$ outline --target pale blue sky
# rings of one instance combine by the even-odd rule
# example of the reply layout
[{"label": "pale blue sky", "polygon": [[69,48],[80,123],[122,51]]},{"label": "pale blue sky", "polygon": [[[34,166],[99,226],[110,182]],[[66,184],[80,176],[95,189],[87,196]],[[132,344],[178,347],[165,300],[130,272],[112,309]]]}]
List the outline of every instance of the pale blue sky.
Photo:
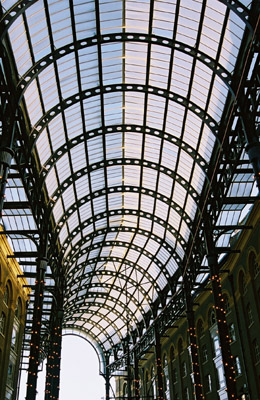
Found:
[{"label": "pale blue sky", "polygon": [[[85,340],[81,338],[73,336],[63,336],[62,354],[61,377],[61,383],[60,400],[100,400],[105,398],[105,382],[103,377],[99,375],[99,366],[97,354],[89,343]],[[39,372],[38,385],[38,391],[37,400],[44,400],[45,378],[45,366],[43,372]],[[26,392],[26,377],[22,378],[19,400],[24,400]]]}]

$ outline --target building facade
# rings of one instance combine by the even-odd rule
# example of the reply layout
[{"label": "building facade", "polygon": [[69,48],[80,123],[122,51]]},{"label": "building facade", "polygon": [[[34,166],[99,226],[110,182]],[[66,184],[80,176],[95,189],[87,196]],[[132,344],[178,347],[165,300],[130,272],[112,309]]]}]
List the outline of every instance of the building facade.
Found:
[{"label": "building facade", "polygon": [[[246,229],[235,234],[232,240],[231,252],[223,261],[220,267],[221,284],[223,296],[223,306],[228,327],[230,346],[233,358],[238,398],[255,400],[260,399],[260,340],[259,335],[260,323],[260,208],[257,204],[251,211],[245,225]],[[204,289],[196,298],[194,302],[194,312],[196,332],[196,339],[199,362],[199,369],[202,388],[203,398],[208,400],[227,399],[226,384],[218,329],[210,280],[208,281]],[[194,399],[194,367],[192,363],[190,337],[187,316],[183,315],[181,319],[176,322],[175,326],[168,330],[160,340],[161,362],[162,367],[159,372],[162,379],[164,400]],[[158,363],[155,352],[155,345],[139,360],[139,390],[141,399],[158,399]],[[117,396],[121,399],[129,398],[127,394],[128,383],[126,377],[118,376],[117,381]],[[131,381],[132,391],[134,385]]]},{"label": "building facade", "polygon": [[22,345],[25,322],[26,314],[26,306],[29,298],[30,290],[27,286],[27,282],[25,278],[21,276],[22,272],[17,262],[13,257],[13,253],[8,243],[6,236],[2,234],[0,236],[0,399],[7,400],[12,400],[16,399],[16,392],[19,373],[19,367]]}]

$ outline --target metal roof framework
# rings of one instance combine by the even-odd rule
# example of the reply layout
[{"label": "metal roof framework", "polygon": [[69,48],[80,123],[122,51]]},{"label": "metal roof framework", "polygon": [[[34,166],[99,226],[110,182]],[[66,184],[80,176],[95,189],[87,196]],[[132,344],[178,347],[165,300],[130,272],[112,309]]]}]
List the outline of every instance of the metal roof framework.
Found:
[{"label": "metal roof framework", "polygon": [[[25,0],[21,1],[1,0],[1,62],[2,148],[12,148],[14,155],[5,194],[3,223],[26,275],[34,287],[36,272],[35,252],[40,253],[44,241],[48,261],[46,286],[43,307],[42,349],[46,348],[56,296],[62,290],[65,329],[85,332],[104,354],[111,351],[117,359],[127,335],[131,337],[132,346],[140,346],[140,353],[155,319],[163,332],[185,309],[185,281],[192,293],[201,287],[208,275],[207,248],[205,240],[205,221],[210,224],[219,258],[230,250],[230,240],[236,229],[243,229],[243,220],[256,195],[256,175],[259,171],[258,159],[250,148],[259,148],[259,1],[146,0],[142,1],[72,0]],[[27,327],[30,331],[32,316],[29,311]],[[112,372],[118,367],[111,366]]]}]

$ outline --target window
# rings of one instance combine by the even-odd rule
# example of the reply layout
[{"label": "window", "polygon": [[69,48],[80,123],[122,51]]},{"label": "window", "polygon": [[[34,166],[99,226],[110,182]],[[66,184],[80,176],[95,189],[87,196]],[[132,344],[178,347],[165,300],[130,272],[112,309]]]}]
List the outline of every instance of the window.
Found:
[{"label": "window", "polygon": [[219,356],[221,353],[220,348],[220,344],[218,335],[216,334],[213,338],[214,354],[215,357]]},{"label": "window", "polygon": [[212,390],[212,383],[211,376],[212,375],[208,374],[206,376],[205,382],[206,380],[205,384],[206,382],[206,393],[211,392]]},{"label": "window", "polygon": [[123,399],[127,398],[127,393],[128,395],[127,390],[127,383],[124,383],[123,388]]},{"label": "window", "polygon": [[183,343],[182,339],[179,339],[178,346],[178,350],[179,354],[183,352]]},{"label": "window", "polygon": [[209,327],[212,327],[216,322],[216,317],[215,312],[213,308],[211,308],[209,312]]},{"label": "window", "polygon": [[199,339],[203,334],[204,332],[203,321],[200,319],[197,324],[197,333]]},{"label": "window", "polygon": [[6,318],[5,314],[3,311],[0,319],[0,333],[4,334],[3,335],[5,334]]},{"label": "window", "polygon": [[236,339],[235,331],[235,327],[233,323],[230,323],[228,327],[229,335],[231,342],[234,342]]},{"label": "window", "polygon": [[176,385],[177,381],[177,372],[176,368],[174,368],[172,373],[173,379],[173,383],[175,383]]},{"label": "window", "polygon": [[203,362],[207,362],[208,360],[208,353],[206,345],[203,345],[201,351],[202,349],[202,360]]},{"label": "window", "polygon": [[21,317],[22,312],[22,308],[21,299],[19,298],[17,302],[16,308],[15,311],[15,315],[17,319],[20,319]]},{"label": "window", "polygon": [[236,376],[241,375],[242,372],[241,369],[240,361],[238,356],[237,355],[234,359],[234,367],[236,375]]},{"label": "window", "polygon": [[185,361],[183,361],[182,364],[182,377],[186,377],[187,375],[187,365]]},{"label": "window", "polygon": [[229,299],[227,295],[224,295],[223,297],[224,303],[224,307],[226,314],[230,312],[231,311],[230,306]]},{"label": "window", "polygon": [[239,283],[240,293],[244,296],[247,292],[247,287],[246,285],[244,273],[241,270],[239,277]]},{"label": "window", "polygon": [[169,395],[170,397],[169,391],[170,387],[169,378],[169,374],[168,363],[166,355],[164,355],[163,362],[164,380],[165,398],[167,400],[171,399],[170,398]]},{"label": "window", "polygon": [[154,372],[154,368],[152,366],[151,373],[151,391],[153,392],[148,394],[152,395],[152,398],[156,399],[156,385]]},{"label": "window", "polygon": [[260,271],[260,268],[258,262],[256,260],[256,256],[254,252],[251,252],[249,258],[249,264],[250,272],[252,277],[255,278],[257,277]]},{"label": "window", "polygon": [[253,342],[253,347],[254,353],[255,363],[258,363],[260,360],[260,352],[258,343],[256,339]]},{"label": "window", "polygon": [[13,329],[12,332],[11,344],[11,348],[16,351],[17,350],[18,340],[19,327],[17,323],[14,323]]},{"label": "window", "polygon": [[9,304],[9,289],[7,285],[5,290],[3,299],[6,305],[8,306]]},{"label": "window", "polygon": [[189,390],[187,386],[184,390],[184,398],[185,400],[189,400]]},{"label": "window", "polygon": [[248,321],[249,326],[253,324],[254,320],[253,321],[253,316],[251,306],[249,302],[246,308]]},{"label": "window", "polygon": [[13,383],[14,373],[14,365],[12,361],[10,361],[9,364],[8,368],[7,381],[8,385],[12,387]]}]

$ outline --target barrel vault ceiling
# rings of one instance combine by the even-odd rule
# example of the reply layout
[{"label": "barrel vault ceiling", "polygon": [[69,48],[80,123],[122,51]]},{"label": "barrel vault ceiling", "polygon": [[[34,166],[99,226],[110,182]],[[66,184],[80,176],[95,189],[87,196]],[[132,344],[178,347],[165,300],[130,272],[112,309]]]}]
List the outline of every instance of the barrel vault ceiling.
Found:
[{"label": "barrel vault ceiling", "polygon": [[[62,280],[64,287],[64,329],[85,332],[104,352],[119,345],[129,332],[137,341],[161,311],[174,302],[175,295],[183,291],[183,283],[186,279],[194,291],[208,277],[204,244],[204,221],[209,218],[214,229],[224,226],[237,226],[247,213],[249,196],[254,195],[255,185],[243,138],[239,144],[236,137],[240,127],[236,104],[239,87],[255,67],[256,59],[247,52],[248,44],[254,40],[252,7],[257,6],[258,1],[174,0],[60,0],[2,1],[2,40],[12,67],[12,89],[24,122],[17,137],[17,154],[9,177],[3,221],[26,275],[33,277],[33,263],[22,257],[25,250],[35,252],[41,226],[46,226],[51,239],[48,251],[49,263],[47,285],[55,285],[55,279]],[[216,240],[217,247],[229,246],[233,228],[221,231]],[[35,186],[31,187],[24,177],[27,171],[33,175]],[[50,309],[52,303],[46,300],[45,309]],[[34,208],[37,195],[42,201]]]}]

